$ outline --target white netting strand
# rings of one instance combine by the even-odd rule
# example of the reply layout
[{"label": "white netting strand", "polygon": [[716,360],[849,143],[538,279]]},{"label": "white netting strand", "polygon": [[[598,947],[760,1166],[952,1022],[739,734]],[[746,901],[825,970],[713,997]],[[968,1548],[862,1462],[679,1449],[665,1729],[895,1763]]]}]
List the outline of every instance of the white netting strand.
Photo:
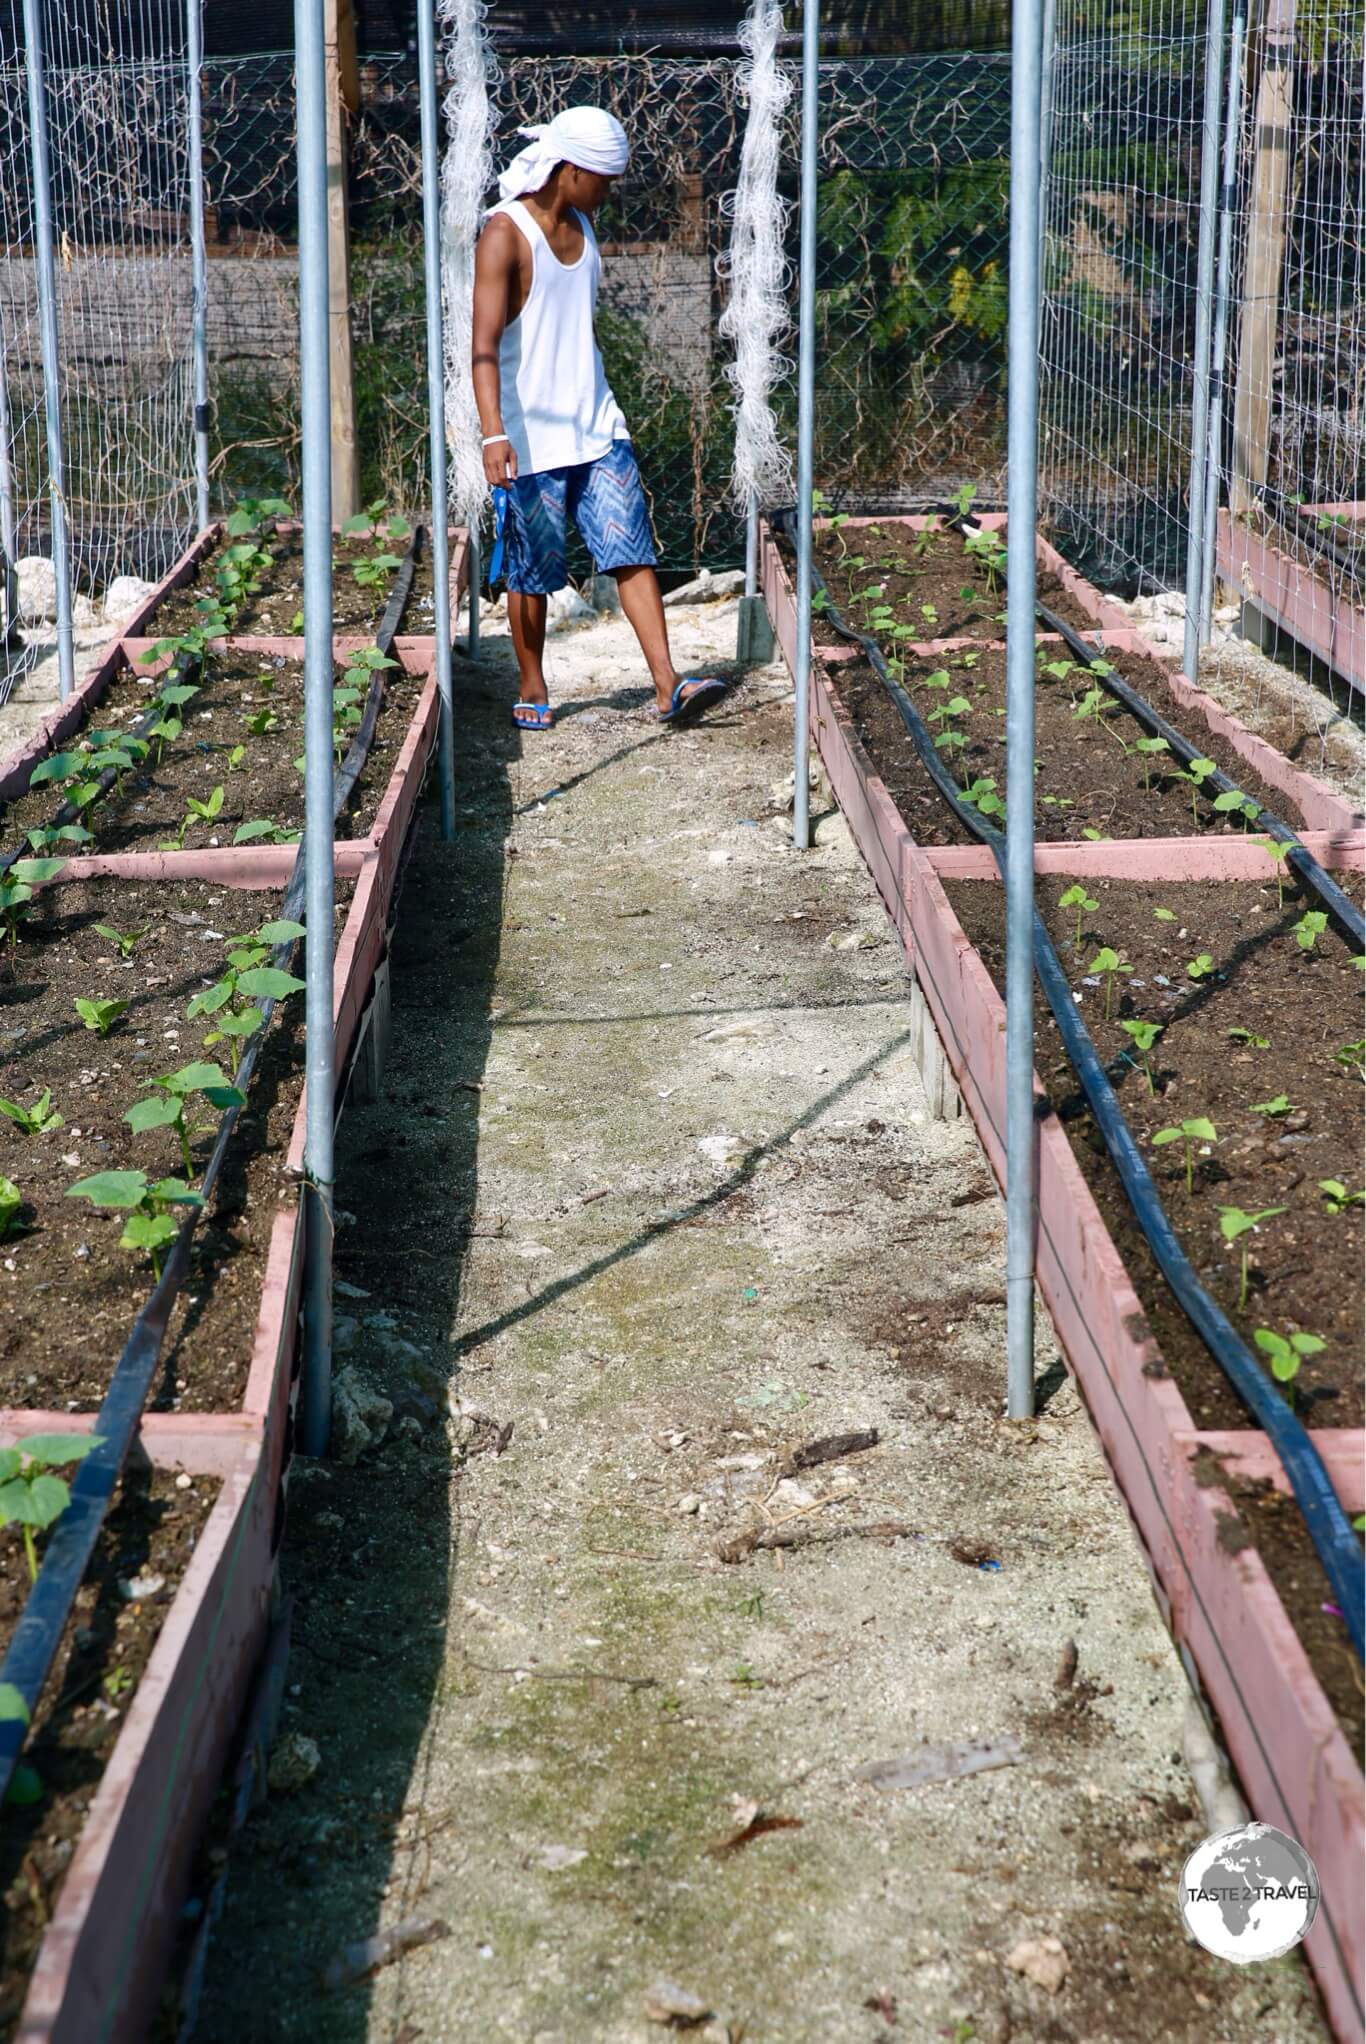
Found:
[{"label": "white netting strand", "polygon": [[753,497],[762,503],[791,494],[791,457],[781,441],[769,399],[773,384],[792,367],[777,345],[789,325],[789,268],[783,252],[788,207],[778,191],[782,115],[794,86],[777,62],[777,44],[783,26],[780,0],[754,0],[738,33],[749,60],[740,73],[741,90],[748,107],[737,189],[721,202],[733,223],[728,252],[718,260],[718,273],[730,280],[728,302],[719,321],[719,332],[734,344],[734,359],[725,372],[735,391],[735,437],[732,484],[736,504],[743,512]]},{"label": "white netting strand", "polygon": [[485,31],[486,0],[439,0],[448,88],[444,109],[448,137],[442,173],[442,230],[446,424],[450,452],[450,503],[456,522],[477,531],[488,502],[488,486],[484,474],[480,427],[470,371],[474,250],[483,216],[485,195],[493,177],[492,134],[495,118],[488,87],[498,76]]}]

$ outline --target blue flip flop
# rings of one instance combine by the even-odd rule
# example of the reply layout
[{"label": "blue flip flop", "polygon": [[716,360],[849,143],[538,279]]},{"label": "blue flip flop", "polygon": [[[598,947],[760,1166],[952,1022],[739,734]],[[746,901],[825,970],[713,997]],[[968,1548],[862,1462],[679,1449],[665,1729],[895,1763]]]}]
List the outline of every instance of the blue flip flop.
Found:
[{"label": "blue flip flop", "polygon": [[539,704],[519,700],[513,707],[513,719],[518,729],[527,730],[547,730],[553,727],[553,710],[549,702]]},{"label": "blue flip flop", "polygon": [[[719,677],[684,676],[675,689],[670,710],[657,712],[660,721],[668,723],[678,722],[715,700],[726,692],[726,683]],[[692,693],[685,696],[682,691],[691,686]]]}]

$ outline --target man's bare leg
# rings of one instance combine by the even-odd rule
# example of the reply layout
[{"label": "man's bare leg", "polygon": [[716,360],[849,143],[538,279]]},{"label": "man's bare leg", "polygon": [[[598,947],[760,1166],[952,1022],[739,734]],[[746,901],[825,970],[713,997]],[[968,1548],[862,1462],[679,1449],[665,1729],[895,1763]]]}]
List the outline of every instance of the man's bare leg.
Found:
[{"label": "man's bare leg", "polygon": [[545,596],[508,591],[508,612],[510,631],[521,678],[520,701],[544,705],[548,699],[543,663],[547,618],[547,600]]},{"label": "man's bare leg", "polygon": [[[614,571],[623,609],[636,634],[654,682],[658,709],[669,711],[680,678],[672,660],[661,593],[654,567],[635,566]],[[696,691],[689,687],[681,699],[685,701]]]}]

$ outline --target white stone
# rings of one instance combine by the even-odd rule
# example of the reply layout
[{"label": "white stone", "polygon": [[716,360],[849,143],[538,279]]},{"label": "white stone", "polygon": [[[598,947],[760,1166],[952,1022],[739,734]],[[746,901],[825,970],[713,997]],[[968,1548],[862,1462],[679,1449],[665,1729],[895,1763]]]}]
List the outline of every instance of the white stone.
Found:
[{"label": "white stone", "polygon": [[547,600],[547,633],[553,633],[595,618],[596,613],[571,586],[552,593]]},{"label": "white stone", "polygon": [[26,556],[16,563],[20,617],[24,622],[35,623],[53,619],[56,611],[56,576],[53,561],[43,556]]},{"label": "white stone", "polygon": [[152,592],[156,585],[137,576],[126,575],[113,578],[105,593],[103,611],[105,622],[122,623],[136,611]]},{"label": "white stone", "polygon": [[383,1440],[393,1414],[392,1402],[372,1386],[353,1365],[338,1372],[333,1384],[331,1452],[334,1459],[343,1463],[355,1463],[367,1449]]},{"label": "white stone", "polygon": [[671,607],[709,602],[731,597],[743,592],[745,581],[744,570],[737,569],[714,572],[703,568],[698,577],[665,595],[663,601],[666,607]]}]

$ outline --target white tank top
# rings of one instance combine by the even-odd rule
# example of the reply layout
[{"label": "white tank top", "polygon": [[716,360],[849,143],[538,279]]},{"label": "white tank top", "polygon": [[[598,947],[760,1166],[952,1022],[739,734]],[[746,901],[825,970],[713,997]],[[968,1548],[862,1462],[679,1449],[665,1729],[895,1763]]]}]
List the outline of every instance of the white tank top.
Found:
[{"label": "white tank top", "polygon": [[511,218],[531,247],[533,283],[517,317],[505,326],[499,349],[501,420],[516,455],[520,475],[595,461],[608,452],[613,440],[630,438],[626,422],[607,382],[593,324],[601,260],[592,227],[585,216],[575,211],[585,242],[577,262],[565,265],[555,254],[540,226],[522,202],[514,199],[490,209]]}]

